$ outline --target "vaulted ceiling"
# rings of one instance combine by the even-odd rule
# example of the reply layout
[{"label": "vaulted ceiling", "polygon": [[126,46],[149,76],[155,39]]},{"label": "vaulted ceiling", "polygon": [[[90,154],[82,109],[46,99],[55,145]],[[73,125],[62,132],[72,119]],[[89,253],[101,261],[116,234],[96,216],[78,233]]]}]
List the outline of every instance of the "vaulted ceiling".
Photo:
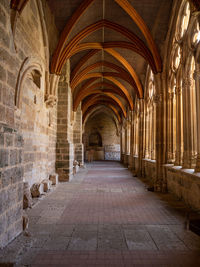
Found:
[{"label": "vaulted ceiling", "polygon": [[[55,24],[60,34],[60,38],[56,49],[51,59],[51,64],[50,69],[51,73],[60,74],[67,59],[70,59],[71,75],[71,87],[74,101],[72,106],[75,112],[80,103],[82,103],[83,114],[97,105],[106,106],[118,117],[126,116],[127,110],[133,110],[135,97],[143,98],[145,74],[148,64],[154,73],[162,72],[162,57],[160,56],[161,48],[165,39],[173,0],[64,0],[46,0],[55,18]],[[12,2],[26,2],[29,0],[14,0]]]},{"label": "vaulted ceiling", "polygon": [[60,34],[60,39],[56,50],[51,61],[51,72],[59,74],[68,57],[70,59],[71,71],[71,85],[74,101],[73,106],[75,111],[82,101],[82,109],[84,113],[93,106],[102,105],[103,102],[108,106],[113,106],[121,116],[125,116],[128,109],[133,110],[135,95],[143,99],[143,93],[144,79],[147,65],[149,65],[154,73],[162,72],[162,60],[160,54],[160,48],[163,43],[167,32],[169,15],[171,10],[171,0],[164,0],[160,1],[154,0],[77,0],[70,1],[66,0],[47,0],[48,3],[55,17],[55,22]]}]

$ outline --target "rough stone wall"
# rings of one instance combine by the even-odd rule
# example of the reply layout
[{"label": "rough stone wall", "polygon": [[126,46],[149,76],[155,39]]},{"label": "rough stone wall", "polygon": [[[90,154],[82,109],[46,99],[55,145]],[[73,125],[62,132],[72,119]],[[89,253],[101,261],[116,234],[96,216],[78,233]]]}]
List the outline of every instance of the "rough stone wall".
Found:
[{"label": "rough stone wall", "polygon": [[[94,160],[104,160],[102,159],[111,160],[119,160],[120,158],[120,153],[119,148],[120,142],[120,138],[117,134],[117,130],[114,121],[107,115],[103,113],[100,113],[91,118],[89,118],[87,122],[86,121],[84,136],[85,134],[84,140],[85,138],[85,151],[90,149],[89,142],[89,138],[91,134],[97,132],[101,135],[102,139],[102,147],[93,147],[96,151],[94,155]],[[105,150],[106,152],[106,158],[105,155]],[[86,156],[87,158],[87,153]]]},{"label": "rough stone wall", "polygon": [[[13,11],[10,8],[10,1],[4,0],[0,2],[0,104],[0,141],[1,150],[0,155],[0,246],[4,246],[21,232],[22,228],[22,204],[23,194],[22,189],[23,180],[28,181],[30,185],[36,181],[40,181],[48,176],[50,173],[55,171],[55,155],[56,133],[56,107],[50,109],[46,107],[45,100],[45,75],[48,71],[49,66],[48,49],[49,51],[48,42],[44,40],[44,34],[41,21],[41,15],[39,11],[39,5],[45,1],[30,0],[19,17],[18,15],[14,28],[12,28],[11,21],[11,15]],[[26,61],[32,58],[37,58],[43,69],[42,76],[40,77],[41,83],[37,87],[33,75],[35,71],[26,73],[23,84],[21,85],[19,99],[20,104],[17,108],[15,99],[17,87],[20,75]],[[50,34],[49,39],[57,40],[58,34],[52,22],[50,26],[49,24],[45,26],[52,29],[47,32]],[[50,12],[46,4],[45,16],[50,16],[48,22],[52,21]]]},{"label": "rough stone wall", "polygon": [[58,90],[58,100],[57,123],[57,133],[56,156],[56,170],[59,175],[59,181],[67,181],[71,179],[73,172],[74,149],[73,142],[73,127],[72,123],[73,119],[72,104],[72,100],[71,89],[69,85],[69,71],[70,69],[69,64],[69,60],[63,69],[62,74],[59,81]]},{"label": "rough stone wall", "polygon": [[0,123],[0,248],[4,247],[8,243],[19,234],[22,230],[22,207],[23,185],[23,167],[22,163],[23,157],[23,140],[21,135],[17,131],[17,130],[10,127],[5,124]]},{"label": "rough stone wall", "polygon": [[[40,86],[34,82],[33,73],[27,75],[21,89],[21,98],[20,105],[15,115],[15,122],[24,139],[24,181],[28,182],[31,187],[34,182],[41,182],[42,180],[47,178],[50,173],[55,172],[55,153],[56,131],[56,107],[50,109],[46,107],[45,101],[45,70],[48,69],[48,54],[46,50],[47,48],[45,43],[43,31],[37,1],[33,0],[34,1],[29,1],[16,24],[15,37],[15,44],[20,63],[22,64],[26,58],[37,58],[43,69],[43,73],[41,73],[40,82]],[[53,27],[47,24],[47,28],[53,28]],[[56,37],[56,31],[54,28],[55,37]]]},{"label": "rough stone wall", "polygon": [[33,183],[40,182],[45,179],[48,178],[49,174],[55,172],[55,153],[56,131],[56,112],[55,107],[50,109],[46,108],[45,104],[42,99],[44,99],[42,90],[36,86],[31,79],[27,79],[24,86],[23,91],[22,104],[20,110],[20,114],[19,129],[22,134],[24,141],[24,181],[28,182],[31,187]]}]

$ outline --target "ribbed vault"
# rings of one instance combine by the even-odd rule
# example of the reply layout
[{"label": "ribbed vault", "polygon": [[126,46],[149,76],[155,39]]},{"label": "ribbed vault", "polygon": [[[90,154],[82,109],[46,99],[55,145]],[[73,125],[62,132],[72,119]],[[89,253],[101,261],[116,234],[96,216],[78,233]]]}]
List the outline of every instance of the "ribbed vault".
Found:
[{"label": "ribbed vault", "polygon": [[[60,38],[56,48],[52,56],[50,67],[51,73],[60,74],[68,58],[71,66],[70,81],[73,98],[73,109],[75,112],[81,103],[84,116],[94,106],[102,105],[112,110],[112,114],[118,118],[126,117],[127,110],[133,110],[135,98],[143,98],[144,74],[148,65],[149,65],[155,75],[162,71],[162,61],[159,52],[159,43],[154,42],[153,29],[156,16],[158,16],[160,7],[158,1],[155,0],[145,1],[144,5],[135,0],[84,0],[64,1],[66,0],[57,1],[47,0],[56,18],[55,22],[60,32]],[[170,12],[170,3],[169,8],[166,12]],[[167,24],[165,30],[167,33]]]}]

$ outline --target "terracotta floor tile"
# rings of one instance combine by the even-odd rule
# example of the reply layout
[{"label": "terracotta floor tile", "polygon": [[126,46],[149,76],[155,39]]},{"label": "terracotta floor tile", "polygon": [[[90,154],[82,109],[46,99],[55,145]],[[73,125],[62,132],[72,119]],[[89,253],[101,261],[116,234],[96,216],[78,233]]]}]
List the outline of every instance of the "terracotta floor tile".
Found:
[{"label": "terracotta floor tile", "polygon": [[[118,162],[93,162],[80,171],[70,183],[60,183],[54,191],[46,196],[39,204],[28,211],[30,222],[29,232],[32,236],[28,237],[32,242],[29,248],[25,248],[22,254],[17,256],[18,266],[71,266],[93,266],[117,266],[121,267],[128,266],[168,266],[200,266],[200,237],[189,231],[184,230],[184,215],[181,202],[177,202],[169,195],[161,195],[147,191],[142,181],[132,176],[132,174]],[[6,257],[11,257],[13,249],[11,243],[7,249]]]}]

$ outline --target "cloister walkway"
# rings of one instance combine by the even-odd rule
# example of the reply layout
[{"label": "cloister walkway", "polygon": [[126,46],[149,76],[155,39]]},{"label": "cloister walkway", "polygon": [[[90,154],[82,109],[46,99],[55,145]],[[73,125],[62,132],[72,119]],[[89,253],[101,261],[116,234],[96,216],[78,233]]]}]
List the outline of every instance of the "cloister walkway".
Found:
[{"label": "cloister walkway", "polygon": [[167,194],[162,196],[156,193],[147,191],[144,184],[138,179],[133,177],[131,173],[118,162],[99,161],[88,164],[86,168],[80,171],[70,183],[60,183],[54,191],[50,193],[33,208],[28,211],[30,222],[29,227],[30,237],[22,235],[9,245],[7,249],[22,245],[23,249],[17,256],[18,266],[125,266],[200,266],[200,238],[195,234],[184,229],[184,219],[183,205]]}]

